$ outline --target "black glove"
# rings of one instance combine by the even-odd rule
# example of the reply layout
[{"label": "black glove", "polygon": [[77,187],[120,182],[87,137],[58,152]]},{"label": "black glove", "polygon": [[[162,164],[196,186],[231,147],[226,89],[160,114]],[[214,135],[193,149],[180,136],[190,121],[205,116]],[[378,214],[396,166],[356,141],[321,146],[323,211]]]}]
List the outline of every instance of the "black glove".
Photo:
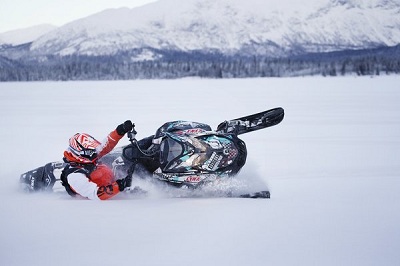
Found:
[{"label": "black glove", "polygon": [[134,124],[129,120],[125,121],[124,123],[117,126],[116,130],[119,135],[122,136],[128,132],[130,132],[134,126]]},{"label": "black glove", "polygon": [[126,188],[131,186],[132,180],[132,176],[129,176],[125,177],[126,178],[116,180],[116,182],[118,185],[120,192],[121,192]]}]

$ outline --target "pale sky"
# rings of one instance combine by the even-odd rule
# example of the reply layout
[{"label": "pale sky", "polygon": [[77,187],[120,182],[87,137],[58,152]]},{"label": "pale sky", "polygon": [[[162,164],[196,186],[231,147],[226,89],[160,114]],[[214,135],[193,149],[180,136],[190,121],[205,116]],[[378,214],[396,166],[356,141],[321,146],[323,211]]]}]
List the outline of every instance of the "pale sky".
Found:
[{"label": "pale sky", "polygon": [[131,8],[144,5],[148,3],[154,2],[157,0],[0,0],[0,33],[3,33],[12,30],[20,29],[47,23],[57,26],[61,26],[72,21],[105,10],[103,9],[112,8],[127,7]]}]

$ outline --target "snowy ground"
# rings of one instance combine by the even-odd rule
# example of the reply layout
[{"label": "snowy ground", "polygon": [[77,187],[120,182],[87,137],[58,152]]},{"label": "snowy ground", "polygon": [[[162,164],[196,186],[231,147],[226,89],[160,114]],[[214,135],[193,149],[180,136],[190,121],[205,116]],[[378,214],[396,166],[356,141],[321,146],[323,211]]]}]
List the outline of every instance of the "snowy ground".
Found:
[{"label": "snowy ground", "polygon": [[[400,76],[368,78],[315,78],[216,80],[193,79],[152,81],[68,82],[0,83],[1,166],[0,209],[0,265],[256,265],[400,265],[400,89]],[[270,188],[272,199],[178,198],[156,193],[146,198],[133,199],[121,196],[109,201],[100,202],[72,199],[65,193],[27,195],[18,191],[17,181],[21,173],[51,161],[60,160],[69,137],[78,131],[85,131],[101,139],[119,123],[131,118],[135,122],[139,138],[152,134],[158,126],[169,120],[181,119],[205,122],[215,127],[221,121],[279,106],[285,107],[286,116],[281,125],[242,136],[249,150],[248,163],[238,178],[256,188]],[[129,143],[125,139],[120,145]]]}]

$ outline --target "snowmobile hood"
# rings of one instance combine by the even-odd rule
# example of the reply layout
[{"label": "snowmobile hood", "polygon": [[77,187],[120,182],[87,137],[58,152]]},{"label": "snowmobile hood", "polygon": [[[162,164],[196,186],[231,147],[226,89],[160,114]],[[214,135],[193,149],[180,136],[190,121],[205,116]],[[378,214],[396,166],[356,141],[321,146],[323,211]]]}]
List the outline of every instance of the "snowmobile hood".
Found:
[{"label": "snowmobile hood", "polygon": [[164,172],[175,173],[212,173],[222,171],[233,163],[238,158],[239,151],[230,135],[218,134],[201,134],[196,136],[182,135],[178,135],[167,133],[161,144],[160,151],[160,162]]}]

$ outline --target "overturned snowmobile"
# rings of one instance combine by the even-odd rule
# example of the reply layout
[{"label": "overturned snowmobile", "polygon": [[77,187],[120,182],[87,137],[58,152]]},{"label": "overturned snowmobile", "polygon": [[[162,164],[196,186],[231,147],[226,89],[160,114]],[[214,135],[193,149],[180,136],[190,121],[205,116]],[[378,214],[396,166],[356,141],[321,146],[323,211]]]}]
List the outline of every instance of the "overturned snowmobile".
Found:
[{"label": "overturned snowmobile", "polygon": [[[237,136],[245,133],[276,125],[284,119],[284,109],[276,108],[267,111],[223,122],[222,121],[214,132],[209,125],[201,123],[184,121],[175,121],[166,123],[156,131],[153,136],[137,141],[135,137],[136,133],[135,129],[128,133],[131,144],[116,149],[100,159],[100,162],[112,168],[116,179],[131,175],[142,178],[153,178],[178,187],[183,186],[194,188],[219,179],[233,176],[239,172],[246,162],[247,153],[246,144]],[[59,174],[66,165],[62,162],[52,162],[21,175],[20,181],[27,191],[51,191],[59,182]],[[242,197],[269,197],[269,192],[264,191],[253,195],[247,194]]]}]

